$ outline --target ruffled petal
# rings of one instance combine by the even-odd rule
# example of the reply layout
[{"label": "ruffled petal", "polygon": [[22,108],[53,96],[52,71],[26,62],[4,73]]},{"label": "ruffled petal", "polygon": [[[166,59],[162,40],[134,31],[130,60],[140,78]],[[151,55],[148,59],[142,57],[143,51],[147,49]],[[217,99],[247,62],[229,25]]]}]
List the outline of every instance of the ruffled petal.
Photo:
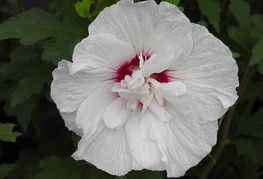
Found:
[{"label": "ruffled petal", "polygon": [[88,135],[84,135],[80,141],[78,145],[78,150],[71,156],[77,160],[85,160],[90,163],[94,165],[98,168],[103,170],[113,175],[121,176],[127,174],[132,168],[132,157],[131,157],[126,138],[126,134],[124,128],[120,128],[119,130],[112,130],[107,128],[103,128],[103,129],[96,132],[92,136]]},{"label": "ruffled petal", "polygon": [[235,61],[232,57],[231,51],[223,43],[208,32],[206,28],[196,24],[192,24],[192,29],[193,33],[192,35],[194,42],[194,47],[188,60],[179,62],[174,66],[175,73],[174,74],[177,78],[181,79],[187,86],[187,90],[192,92],[194,96],[199,97],[205,103],[210,104],[216,102],[216,105],[222,106],[222,111],[224,111],[232,105],[234,104],[238,97],[236,93],[236,87],[239,85],[237,73],[238,71],[237,65]]},{"label": "ruffled petal", "polygon": [[165,135],[164,123],[155,115],[154,114],[151,110],[147,110],[141,115],[139,123],[140,133],[143,138],[147,140],[155,140],[163,138]]},{"label": "ruffled petal", "polygon": [[137,54],[143,53],[148,54],[158,53],[161,50],[169,46],[177,50],[183,52],[182,58],[186,58],[191,50],[192,46],[192,41],[190,23],[183,13],[181,13],[179,9],[172,4],[162,2],[159,6],[152,0],[139,3],[134,3],[130,1],[121,1],[115,5],[104,9],[93,22],[89,27],[89,34],[93,35],[103,33],[108,33],[112,34],[118,38],[127,42],[135,48]]},{"label": "ruffled petal", "polygon": [[131,112],[131,110],[127,108],[127,101],[119,97],[112,102],[112,103],[107,106],[104,112],[103,116],[103,120],[105,124],[108,128],[113,129],[121,127],[129,117]]},{"label": "ruffled petal", "polygon": [[74,50],[73,57],[73,65],[71,71],[73,74],[79,71],[85,71],[89,73],[104,74],[108,75],[108,80],[111,76],[113,78],[115,70],[124,62],[133,58],[136,54],[132,46],[125,42],[116,38],[110,34],[101,33],[103,34],[91,35],[84,39],[78,44],[76,46]]},{"label": "ruffled petal", "polygon": [[122,87],[120,83],[114,83],[116,84],[112,87],[111,91],[113,92],[117,92],[121,98],[122,96],[122,98],[127,100],[134,99],[140,99],[144,97],[144,96],[148,94],[144,91],[132,90],[125,88]]},{"label": "ruffled petal", "polygon": [[185,93],[186,92],[186,88],[184,84],[182,82],[178,81],[174,81],[172,82],[166,83],[162,83],[162,85],[160,87],[161,92],[163,93],[164,97],[168,98],[167,99],[179,96]]},{"label": "ruffled petal", "polygon": [[181,118],[190,123],[194,121],[195,122],[201,123],[205,123],[209,121],[216,121],[228,110],[223,108],[223,107],[217,99],[212,96],[210,96],[207,94],[197,93],[192,90],[191,91],[190,85],[189,87],[187,83],[185,83],[186,87],[186,92],[183,94],[179,96],[168,96],[164,95],[165,99],[168,103],[165,103],[165,109],[176,118]]},{"label": "ruffled petal", "polygon": [[85,98],[89,95],[93,93],[93,90],[97,88],[104,83],[105,83],[99,75],[97,76],[93,76],[93,75],[81,72],[77,73],[73,75],[70,74],[69,69],[72,65],[72,63],[65,60],[63,60],[58,64],[58,68],[56,68],[53,72],[53,81],[51,85],[51,98],[53,99],[57,106],[60,112],[64,112],[69,113],[76,111]]},{"label": "ruffled petal", "polygon": [[[149,108],[151,111],[153,115],[155,115],[156,118],[160,121],[167,122],[171,120],[172,116],[164,107],[165,106],[160,105],[156,100],[154,100],[151,102],[151,106],[150,104]],[[151,116],[150,118],[152,118]]]},{"label": "ruffled petal", "polygon": [[97,89],[93,93],[93,94],[86,98],[82,104],[80,106],[77,112],[76,120],[76,124],[78,128],[82,128],[84,133],[94,132],[102,122],[103,118],[103,115],[106,108],[110,103],[116,99],[116,95],[110,91],[110,89],[112,85],[111,83],[106,83],[106,84]]},{"label": "ruffled petal", "polygon": [[65,123],[65,126],[70,130],[74,132],[78,135],[81,136],[83,135],[83,131],[82,129],[77,127],[76,124],[75,119],[76,121],[76,112],[67,113],[61,112],[60,113],[60,114],[62,117]]},{"label": "ruffled petal", "polygon": [[175,63],[177,58],[179,57],[180,53],[177,53],[175,57],[175,50],[172,48],[168,47],[159,53],[152,56],[146,61],[145,62],[142,68],[143,73],[145,77],[147,77],[154,73],[160,73],[167,69]]},{"label": "ruffled petal", "polygon": [[173,118],[169,124],[165,124],[165,127],[167,134],[165,138],[165,144],[161,147],[165,148],[166,154],[168,160],[167,167],[167,177],[179,177],[185,174],[188,169],[196,165],[210,152],[212,147],[216,144],[218,126],[217,121],[213,121],[203,124],[198,124],[194,122],[190,123],[181,119]]},{"label": "ruffled petal", "polygon": [[130,118],[126,121],[125,126],[126,135],[128,143],[129,148],[133,157],[139,165],[143,166],[143,168],[153,170],[164,170],[165,166],[161,159],[162,156],[157,144],[155,141],[144,139],[140,132],[140,115],[139,111],[136,111],[136,112],[132,114]]},{"label": "ruffled petal", "polygon": [[159,4],[159,10],[160,18],[164,20],[164,21],[175,22],[183,22],[188,23],[190,22],[188,18],[183,14],[179,8],[167,2],[163,1]]}]

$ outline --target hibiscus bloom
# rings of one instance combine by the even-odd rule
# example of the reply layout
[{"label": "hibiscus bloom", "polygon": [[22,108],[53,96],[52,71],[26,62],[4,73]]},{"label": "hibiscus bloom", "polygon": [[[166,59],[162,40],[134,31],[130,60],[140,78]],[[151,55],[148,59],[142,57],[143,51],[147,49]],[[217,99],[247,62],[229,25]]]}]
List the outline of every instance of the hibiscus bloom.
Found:
[{"label": "hibiscus bloom", "polygon": [[62,60],[53,73],[53,81],[51,87],[51,97],[55,102],[67,127],[81,136],[77,151],[72,156],[77,160],[84,160],[111,174],[121,176],[132,170],[167,170],[167,177],[177,177],[185,174],[186,170],[195,165],[210,152],[217,140],[218,120],[237,99],[236,88],[238,86],[237,67],[229,49],[219,40],[209,33],[205,27],[191,23],[185,15],[176,7],[163,1],[158,5],[152,0],[136,3],[130,0],[122,0],[116,4],[103,10],[89,27],[89,36],[76,45],[73,55],[73,62]]}]

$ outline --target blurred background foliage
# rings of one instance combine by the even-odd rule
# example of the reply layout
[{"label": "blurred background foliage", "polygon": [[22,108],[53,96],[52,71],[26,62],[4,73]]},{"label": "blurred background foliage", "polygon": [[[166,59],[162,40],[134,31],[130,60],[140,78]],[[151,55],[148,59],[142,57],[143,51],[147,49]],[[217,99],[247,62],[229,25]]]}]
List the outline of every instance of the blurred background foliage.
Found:
[{"label": "blurred background foliage", "polygon": [[[70,60],[74,46],[82,39],[88,36],[88,26],[101,10],[110,5],[116,3],[116,0],[85,0],[76,2],[72,0],[0,0],[0,7],[0,152],[0,178],[19,179],[76,179],[80,178],[99,179],[166,179],[166,172],[140,171],[132,171],[127,176],[121,177],[112,176],[83,161],[76,162],[69,156],[74,152],[78,138],[66,129],[55,105],[50,98],[50,85],[52,78],[51,73],[61,59],[66,59]],[[221,127],[219,132],[218,143],[210,154],[195,167],[191,168],[182,178],[191,179],[197,178],[234,179],[250,179],[263,178],[263,109],[262,105],[263,93],[263,0],[166,0],[169,2],[180,7],[191,21],[206,26],[210,32],[223,41],[233,52],[239,67],[240,86],[238,90],[240,98],[219,123]]]}]

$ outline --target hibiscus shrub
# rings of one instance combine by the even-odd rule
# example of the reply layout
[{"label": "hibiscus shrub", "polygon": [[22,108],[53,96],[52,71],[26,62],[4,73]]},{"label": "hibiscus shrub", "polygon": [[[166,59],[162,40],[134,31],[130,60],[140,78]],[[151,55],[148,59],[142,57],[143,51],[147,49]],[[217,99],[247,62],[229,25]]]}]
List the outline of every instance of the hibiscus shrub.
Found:
[{"label": "hibiscus shrub", "polygon": [[[77,150],[80,137],[66,128],[58,110],[50,96],[50,88],[52,80],[52,71],[58,66],[58,62],[62,59],[71,60],[74,48],[80,41],[88,36],[88,27],[105,7],[115,4],[117,0],[82,0],[75,1],[67,0],[0,0],[0,7],[0,108],[1,112],[0,131],[0,178],[16,179],[17,178],[33,179],[51,178],[76,179],[80,178],[101,179],[166,179],[166,171],[152,171],[148,170],[132,171],[124,176],[113,176],[82,160],[77,162],[70,156]],[[257,0],[198,0],[194,1],[184,0],[165,0],[177,7],[193,22],[205,26],[215,36],[230,48],[238,66],[239,86],[237,90],[239,97],[237,101],[222,118],[218,120],[219,128],[217,143],[209,154],[197,165],[189,169],[182,178],[199,178],[204,179],[208,178],[255,179],[263,176],[263,109],[262,104],[263,92],[263,1]]]}]

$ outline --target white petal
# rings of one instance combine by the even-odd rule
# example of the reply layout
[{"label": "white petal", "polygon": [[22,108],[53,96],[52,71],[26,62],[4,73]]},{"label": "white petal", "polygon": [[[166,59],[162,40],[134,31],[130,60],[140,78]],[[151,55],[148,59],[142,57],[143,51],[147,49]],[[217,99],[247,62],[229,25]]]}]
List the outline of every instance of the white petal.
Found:
[{"label": "white petal", "polygon": [[73,60],[72,73],[79,71],[85,71],[89,73],[107,73],[109,79],[113,72],[114,73],[113,69],[117,69],[125,60],[129,60],[133,58],[136,54],[133,48],[127,43],[123,41],[118,39],[110,34],[100,34],[96,35],[91,35],[84,39],[78,44],[76,46],[73,53]]},{"label": "white petal", "polygon": [[161,17],[161,19],[165,19],[163,20],[174,22],[172,21],[185,22],[190,22],[188,18],[182,13],[180,9],[177,9],[179,8],[171,4],[164,1],[162,1],[159,5],[159,13]]},{"label": "white petal", "polygon": [[144,91],[132,90],[123,88],[121,85],[122,84],[116,83],[115,84],[112,88],[111,90],[112,92],[116,92],[120,95],[119,96],[127,100],[134,99],[140,99],[144,97],[144,96],[148,94]]},{"label": "white petal", "polygon": [[159,83],[156,79],[152,78],[151,79],[150,77],[149,82],[152,86],[153,91],[154,95],[155,98],[160,105],[164,105],[162,104],[164,103],[163,98],[160,87],[161,87],[162,83]]},{"label": "white petal", "polygon": [[[175,71],[174,75],[178,78],[183,80],[190,90],[198,96],[205,94],[203,100],[210,104],[214,102],[226,109],[235,103],[237,99],[236,90],[237,85],[238,87],[238,77],[237,75],[238,69],[235,61],[232,57],[231,51],[219,40],[207,31],[207,29],[201,26],[193,24],[192,26],[193,32],[194,47],[188,61],[181,62],[177,63],[174,67]],[[206,96],[211,96],[211,97],[206,99]],[[213,101],[208,101],[210,99]]]},{"label": "white petal", "polygon": [[132,165],[132,169],[135,170],[140,170],[144,169],[143,166],[140,165],[137,161],[133,159]]},{"label": "white petal", "polygon": [[137,100],[128,100],[127,103],[127,108],[130,109],[135,110],[137,107],[139,103],[139,101]]},{"label": "white petal", "polygon": [[150,110],[146,110],[143,114],[140,119],[139,126],[140,124],[140,133],[144,139],[149,140],[155,140],[163,138],[165,135],[165,131],[163,122],[158,119],[156,115],[151,111]]},{"label": "white petal", "polygon": [[61,112],[60,113],[60,114],[62,117],[65,123],[65,126],[70,130],[74,132],[78,135],[81,136],[83,135],[83,131],[82,129],[77,127],[76,124],[76,112],[67,113]]},{"label": "white petal", "polygon": [[140,87],[144,84],[144,79],[143,74],[141,70],[137,70],[133,72],[131,80],[128,82],[128,88],[131,89],[136,89]]},{"label": "white petal", "polygon": [[170,121],[172,117],[172,115],[168,112],[167,111],[164,107],[165,106],[161,106],[157,101],[153,100],[152,101],[149,107],[149,108],[154,115],[155,115],[157,119],[161,121],[166,122]]},{"label": "white petal", "polygon": [[174,47],[178,51],[191,51],[192,45],[191,29],[189,27],[190,23],[183,13],[176,7],[168,3],[162,3],[158,5],[152,0],[150,1],[146,1],[142,3],[123,3],[122,1],[102,11],[89,27],[89,34],[94,35],[92,34],[108,33],[112,34],[122,40],[127,42],[133,46],[138,54],[143,53],[150,53],[158,52],[168,46]]},{"label": "white petal", "polygon": [[196,165],[210,152],[212,147],[215,145],[217,138],[217,134],[218,126],[217,121],[213,121],[208,123],[198,124],[192,121],[191,123],[183,120],[173,118],[169,124],[165,124],[165,128],[167,132],[167,136],[164,139],[166,140],[167,156],[168,161],[167,170],[167,177],[179,177],[185,174],[188,169]]},{"label": "white petal", "polygon": [[131,152],[131,154],[138,163],[142,166],[147,169],[154,170],[164,170],[165,168],[164,164],[160,161],[162,156],[156,142],[143,138],[140,132],[139,127],[139,121],[140,115],[139,111],[135,111],[127,121],[126,120],[125,127],[128,144]]},{"label": "white petal", "polygon": [[116,99],[116,98],[115,94],[110,91],[111,85],[109,82],[108,84],[106,84],[100,88],[93,92],[93,94],[86,98],[77,111],[76,124],[78,128],[82,128],[84,133],[93,132],[97,129],[98,125],[102,122],[103,118],[103,114],[106,108],[110,103]]},{"label": "white petal", "polygon": [[166,98],[170,98],[182,95],[183,94],[186,92],[186,88],[184,84],[182,82],[178,81],[175,81],[167,83],[162,83],[162,86],[161,84],[160,88],[162,92]]},{"label": "white petal", "polygon": [[90,163],[94,164],[97,168],[101,169],[113,175],[121,176],[127,174],[132,168],[132,158],[128,147],[125,132],[123,127],[118,130],[112,130],[105,127],[100,133],[96,134],[96,137],[91,141],[88,140],[93,137],[88,136],[84,136],[81,140],[78,145],[78,149],[73,155],[74,159],[79,160],[85,160]]},{"label": "white petal", "polygon": [[146,61],[145,62],[142,69],[144,76],[144,77],[148,77],[152,74],[155,73],[159,73],[165,70],[166,70],[175,63],[177,59],[180,55],[180,53],[177,53],[175,57],[175,50],[172,48],[169,47],[157,54],[152,55],[151,58]]},{"label": "white petal", "polygon": [[127,108],[126,103],[127,105],[127,101],[119,97],[112,102],[112,103],[107,106],[104,112],[103,116],[103,120],[106,126],[111,129],[118,128],[123,124],[125,123],[125,121],[129,118],[131,111],[131,110]]},{"label": "white petal", "polygon": [[93,90],[97,88],[104,83],[105,83],[103,78],[99,75],[96,76],[89,74],[81,72],[77,73],[73,75],[70,75],[69,69],[72,65],[72,63],[65,60],[63,60],[58,64],[58,68],[56,68],[53,72],[53,81],[51,85],[51,97],[54,101],[56,103],[57,107],[60,111],[61,112],[66,112],[68,113],[76,111],[85,98],[93,92]]},{"label": "white petal", "polygon": [[217,99],[204,93],[204,94],[200,93],[198,94],[194,92],[190,88],[190,86],[186,86],[187,92],[179,96],[166,96],[165,99],[168,103],[164,104],[166,110],[174,116],[174,118],[181,118],[185,120],[186,121],[192,122],[194,120],[198,120],[194,122],[206,123],[208,121],[217,121],[227,110],[223,108],[223,106],[219,103]]}]

